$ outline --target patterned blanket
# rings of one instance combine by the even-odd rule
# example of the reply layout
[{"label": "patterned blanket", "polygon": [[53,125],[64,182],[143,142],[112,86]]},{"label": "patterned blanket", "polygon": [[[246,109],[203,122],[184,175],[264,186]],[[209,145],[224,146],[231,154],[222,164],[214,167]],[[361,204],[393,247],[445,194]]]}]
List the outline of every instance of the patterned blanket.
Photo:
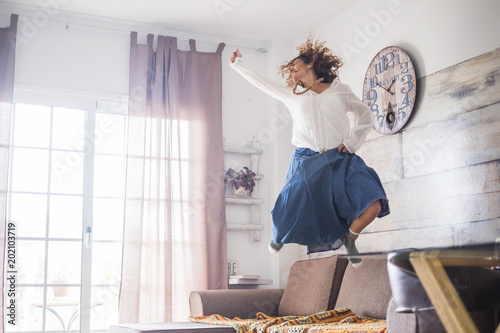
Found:
[{"label": "patterned blanket", "polygon": [[227,318],[216,314],[208,316],[193,317],[189,317],[190,321],[208,324],[227,326],[231,326],[235,329],[237,333],[346,333],[350,332],[361,333],[387,333],[386,325],[386,321],[365,317],[357,316],[348,308],[333,310],[322,312],[307,316],[295,316],[273,317],[268,316],[262,313],[258,313],[254,319]]}]

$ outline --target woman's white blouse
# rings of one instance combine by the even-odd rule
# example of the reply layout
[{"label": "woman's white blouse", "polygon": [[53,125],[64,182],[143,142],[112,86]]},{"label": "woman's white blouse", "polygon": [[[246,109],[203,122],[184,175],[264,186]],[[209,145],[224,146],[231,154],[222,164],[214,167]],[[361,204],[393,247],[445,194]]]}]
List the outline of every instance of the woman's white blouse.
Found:
[{"label": "woman's white blouse", "polygon": [[[300,95],[293,94],[292,89],[281,85],[247,67],[240,58],[236,58],[235,62],[230,65],[234,69],[252,84],[266,93],[284,103],[293,118],[292,144],[297,147],[308,148],[320,152],[338,147],[342,142],[352,154],[359,149],[372,127],[371,114],[368,107],[358,98],[354,94],[348,85],[341,83],[337,77],[329,88],[319,94],[310,90],[304,94]],[[346,112],[352,112],[354,116],[354,123],[352,128]]]}]

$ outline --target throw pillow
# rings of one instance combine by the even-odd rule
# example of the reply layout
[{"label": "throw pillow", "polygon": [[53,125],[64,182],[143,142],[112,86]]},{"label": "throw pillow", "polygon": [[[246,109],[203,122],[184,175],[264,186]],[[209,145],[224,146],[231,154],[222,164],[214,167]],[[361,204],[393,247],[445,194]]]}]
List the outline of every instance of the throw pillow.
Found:
[{"label": "throw pillow", "polygon": [[346,265],[337,265],[337,255],[326,258],[315,259],[298,261],[292,265],[285,290],[281,299],[278,310],[278,316],[296,315],[301,316],[310,315],[319,312],[328,310],[331,296],[336,298],[338,291],[338,284],[333,284],[335,273],[338,267]]}]

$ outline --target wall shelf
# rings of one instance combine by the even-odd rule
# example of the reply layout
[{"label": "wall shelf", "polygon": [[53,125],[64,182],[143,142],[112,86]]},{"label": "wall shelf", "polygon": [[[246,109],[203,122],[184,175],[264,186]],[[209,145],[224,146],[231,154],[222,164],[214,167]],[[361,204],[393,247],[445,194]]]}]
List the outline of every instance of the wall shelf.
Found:
[{"label": "wall shelf", "polygon": [[273,280],[271,279],[233,279],[229,278],[229,289],[252,289],[257,288],[258,285],[268,285],[273,284]]},{"label": "wall shelf", "polygon": [[[224,146],[223,148],[225,153],[247,154],[250,155],[262,155],[262,150],[258,148],[251,147],[245,148],[236,147]],[[255,141],[253,141],[254,143],[255,145]]]},{"label": "wall shelf", "polygon": [[234,230],[232,231],[239,230],[263,230],[264,228],[265,227],[261,224],[249,224],[233,223],[229,223],[225,226],[227,226],[227,230]]},{"label": "wall shelf", "polygon": [[225,200],[226,204],[231,204],[250,205],[259,205],[263,203],[263,199],[254,197],[250,197],[232,196],[226,196]]},{"label": "wall shelf", "polygon": [[252,241],[261,241],[260,232],[264,227],[260,222],[260,206],[263,202],[263,199],[258,197],[259,181],[263,179],[263,175],[259,173],[259,159],[263,152],[262,149],[258,148],[256,140],[254,138],[250,143],[250,147],[233,147],[224,145],[223,149],[226,156],[229,154],[237,154],[248,155],[250,162],[250,169],[258,175],[253,178],[257,181],[251,196],[244,196],[226,195],[225,200],[226,204],[235,205],[246,205],[251,207],[251,220],[250,224],[236,223],[227,223],[227,230],[234,231],[250,231]]}]

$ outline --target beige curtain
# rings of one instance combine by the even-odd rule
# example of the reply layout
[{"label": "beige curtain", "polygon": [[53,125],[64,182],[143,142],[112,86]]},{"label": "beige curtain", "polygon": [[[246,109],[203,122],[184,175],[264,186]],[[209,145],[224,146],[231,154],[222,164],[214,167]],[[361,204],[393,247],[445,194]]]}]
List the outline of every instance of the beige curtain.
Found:
[{"label": "beige curtain", "polygon": [[[17,230],[11,226],[7,225],[6,207],[7,201],[8,179],[10,148],[10,137],[11,115],[14,81],[15,53],[18,15],[12,13],[11,18],[11,23],[9,27],[0,29],[0,216],[1,220],[0,237],[1,244],[0,248],[1,258],[5,258],[5,253],[6,237],[6,231],[10,230],[11,234],[7,234],[7,236],[17,235]],[[0,333],[3,333],[4,327],[4,280],[4,260],[2,260],[0,275],[0,286],[2,296],[0,300]],[[15,271],[15,267],[11,270],[8,266],[6,271]]]},{"label": "beige curtain", "polygon": [[221,54],[225,44],[220,44],[215,53],[196,52],[195,41],[190,41],[191,51],[177,50],[177,38],[158,36],[155,44],[153,35],[148,35],[147,44],[137,44],[137,33],[131,32],[130,70],[129,127],[122,281],[119,306],[121,323],[176,321],[186,321],[189,314],[188,293],[193,290],[227,288],[227,268],[222,127],[222,69]]}]

